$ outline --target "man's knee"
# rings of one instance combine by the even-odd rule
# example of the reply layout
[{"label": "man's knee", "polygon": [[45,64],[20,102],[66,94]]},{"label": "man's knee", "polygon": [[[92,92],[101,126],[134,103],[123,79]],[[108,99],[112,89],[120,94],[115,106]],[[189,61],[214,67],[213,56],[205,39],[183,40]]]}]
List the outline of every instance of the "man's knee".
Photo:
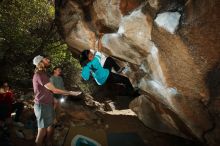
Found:
[{"label": "man's knee", "polygon": [[43,137],[45,137],[47,133],[47,129],[45,128],[38,128],[38,138],[43,139]]},{"label": "man's knee", "polygon": [[47,129],[47,131],[46,131],[48,135],[52,135],[54,131],[54,128],[51,126],[50,125]]},{"label": "man's knee", "polygon": [[45,137],[47,133],[46,128],[43,128],[41,132],[42,136]]}]

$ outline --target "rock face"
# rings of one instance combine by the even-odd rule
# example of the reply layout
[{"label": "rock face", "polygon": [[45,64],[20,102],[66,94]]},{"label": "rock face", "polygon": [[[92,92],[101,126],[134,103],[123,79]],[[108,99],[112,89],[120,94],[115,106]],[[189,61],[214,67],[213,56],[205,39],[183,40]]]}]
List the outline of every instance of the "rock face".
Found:
[{"label": "rock face", "polygon": [[84,49],[95,48],[95,44],[98,32],[105,33],[101,40],[103,46],[102,51],[107,54],[117,58],[122,64],[126,63],[130,65],[130,70],[126,75],[130,78],[134,85],[139,87],[143,91],[143,95],[136,99],[130,104],[130,108],[134,110],[145,125],[159,131],[199,140],[210,145],[218,145],[220,127],[217,116],[220,112],[219,101],[220,90],[219,86],[220,78],[219,70],[220,52],[220,43],[218,43],[220,36],[220,17],[219,13],[220,1],[216,0],[130,0],[85,0],[81,1],[73,0],[64,0],[61,2],[57,0],[56,4],[57,16],[61,33],[72,51],[78,53]]}]

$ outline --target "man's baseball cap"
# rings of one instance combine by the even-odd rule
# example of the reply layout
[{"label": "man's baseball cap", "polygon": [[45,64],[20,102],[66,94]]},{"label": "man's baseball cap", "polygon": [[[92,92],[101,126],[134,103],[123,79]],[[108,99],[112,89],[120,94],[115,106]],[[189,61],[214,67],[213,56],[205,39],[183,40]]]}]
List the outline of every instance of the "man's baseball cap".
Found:
[{"label": "man's baseball cap", "polygon": [[34,56],[33,63],[34,65],[38,65],[44,58],[44,57],[39,55],[35,57]]}]

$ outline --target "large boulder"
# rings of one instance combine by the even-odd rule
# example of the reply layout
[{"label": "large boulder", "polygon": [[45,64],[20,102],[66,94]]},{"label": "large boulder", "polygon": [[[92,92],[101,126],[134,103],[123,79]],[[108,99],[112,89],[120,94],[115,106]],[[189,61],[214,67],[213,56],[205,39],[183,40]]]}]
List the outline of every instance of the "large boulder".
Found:
[{"label": "large boulder", "polygon": [[67,43],[70,47],[78,50],[79,51],[85,49],[92,48],[95,46],[95,42],[96,38],[95,39],[95,34],[89,27],[89,26],[84,19],[85,19],[84,13],[81,7],[77,2],[71,1],[66,1],[62,3],[62,9],[60,9],[59,14],[60,15],[59,20],[61,27],[62,25],[61,32],[62,30],[62,35]]},{"label": "large boulder", "polygon": [[218,145],[218,141],[219,137],[217,133],[220,131],[220,127],[217,123],[218,119],[215,115],[219,115],[220,111],[219,105],[220,85],[219,69],[220,53],[220,43],[218,43],[220,36],[220,15],[218,15],[220,7],[220,2],[217,0],[120,0],[85,0],[81,1],[73,0],[64,0],[61,4],[57,3],[57,18],[59,26],[62,31],[62,35],[73,52],[79,52],[84,49],[95,48],[95,43],[99,32],[105,33],[101,40],[103,46],[102,51],[108,55],[115,57],[122,64],[129,64],[131,70],[126,75],[130,78],[133,84],[142,90],[143,95],[136,99],[130,104],[130,108],[134,110],[145,125],[159,131],[199,140],[210,145]]}]

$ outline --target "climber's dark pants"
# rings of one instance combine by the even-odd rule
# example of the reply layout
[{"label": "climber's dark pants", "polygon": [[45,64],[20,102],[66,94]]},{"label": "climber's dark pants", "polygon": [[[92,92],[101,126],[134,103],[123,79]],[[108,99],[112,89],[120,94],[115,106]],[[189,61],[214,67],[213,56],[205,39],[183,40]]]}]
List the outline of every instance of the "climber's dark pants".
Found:
[{"label": "climber's dark pants", "polygon": [[128,95],[129,95],[133,96],[135,93],[134,89],[129,79],[126,77],[122,75],[111,72],[112,68],[116,71],[116,72],[120,70],[120,66],[116,63],[114,59],[110,57],[108,57],[105,62],[103,68],[105,68],[109,70],[109,72],[110,72],[107,80],[106,83],[110,83],[111,85],[111,83],[115,84],[119,83],[117,84],[123,84],[125,87]]},{"label": "climber's dark pants", "polygon": [[134,90],[134,89],[129,79],[126,77],[122,75],[110,72],[109,76],[106,82],[109,83],[117,83],[122,84],[124,85],[126,89],[128,94],[131,95],[129,94],[133,94]]},{"label": "climber's dark pants", "polygon": [[104,68],[108,69],[111,73],[112,67],[116,72],[119,71],[120,67],[115,61],[113,58],[109,57],[108,56],[104,64],[103,68]]}]

